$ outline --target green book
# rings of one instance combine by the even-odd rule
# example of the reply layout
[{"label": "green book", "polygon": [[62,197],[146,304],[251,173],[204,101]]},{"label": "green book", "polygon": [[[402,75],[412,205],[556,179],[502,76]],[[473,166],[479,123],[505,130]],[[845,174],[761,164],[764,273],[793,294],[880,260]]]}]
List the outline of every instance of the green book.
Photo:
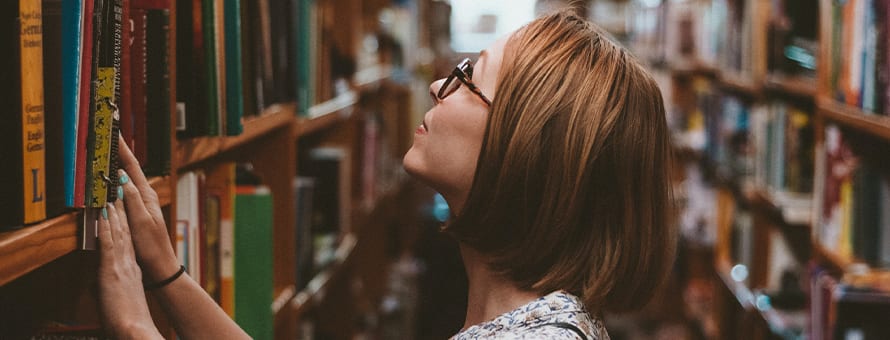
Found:
[{"label": "green book", "polygon": [[273,339],[273,315],[271,309],[273,298],[273,271],[272,250],[273,210],[271,193],[267,186],[238,186],[236,190],[234,215],[234,260],[235,320],[254,340]]},{"label": "green book", "polygon": [[216,16],[215,0],[202,0],[202,26],[205,57],[204,65],[207,75],[206,94],[208,111],[207,112],[208,135],[215,136],[220,134],[219,121],[219,110],[221,109],[219,103],[217,62],[216,31],[215,14]]},{"label": "green book", "polygon": [[231,136],[240,134],[243,130],[241,119],[244,113],[243,83],[241,29],[241,0],[225,0],[225,9],[224,13],[225,27],[225,36],[226,102],[226,134]]}]

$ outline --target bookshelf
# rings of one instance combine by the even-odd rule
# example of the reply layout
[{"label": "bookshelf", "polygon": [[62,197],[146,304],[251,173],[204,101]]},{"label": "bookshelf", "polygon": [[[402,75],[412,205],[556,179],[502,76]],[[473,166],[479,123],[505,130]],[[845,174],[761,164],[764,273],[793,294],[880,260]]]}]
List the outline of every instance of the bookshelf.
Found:
[{"label": "bookshelf", "polygon": [[[0,233],[0,262],[5,264],[0,273],[0,286],[9,282],[33,270],[77,249],[79,213],[67,213],[60,216],[54,217],[38,224],[17,230]],[[170,177],[156,177],[148,180],[158,194],[159,201],[162,206],[169,206],[172,199]]]},{"label": "bookshelf", "polygon": [[820,97],[818,102],[819,110],[819,114],[828,120],[846,126],[855,130],[865,132],[886,141],[890,141],[890,117],[869,113],[857,108],[849,106],[828,98]]},{"label": "bookshelf", "polygon": [[[148,178],[153,189],[157,192],[174,248],[178,239],[177,222],[189,216],[178,208],[187,198],[181,195],[179,181],[192,173],[209,174],[231,163],[249,163],[271,196],[271,305],[272,331],[276,339],[297,339],[300,323],[317,322],[320,328],[333,329],[337,320],[318,312],[328,309],[353,309],[348,302],[330,298],[347,294],[364,301],[379,302],[389,259],[379,236],[395,224],[410,223],[399,211],[419,203],[405,200],[406,179],[399,164],[410,134],[398,130],[412,125],[411,93],[403,81],[391,79],[395,71],[405,76],[408,65],[393,65],[381,55],[393,52],[368,48],[366,43],[380,31],[378,13],[393,6],[411,6],[414,1],[400,5],[378,0],[298,0],[292,1],[200,0],[201,6],[214,6],[213,23],[192,29],[214,31],[213,42],[229,44],[222,22],[231,2],[240,4],[242,56],[240,67],[245,68],[242,92],[243,110],[232,108],[240,101],[226,95],[228,78],[228,52],[221,48],[211,51],[189,46],[184,36],[178,1],[129,1],[168,14],[165,34],[153,37],[167,39],[165,67],[163,85],[170,101],[163,111],[171,123],[159,132],[163,142],[151,150],[168,154],[170,163],[165,175]],[[0,333],[30,336],[44,331],[101,334],[95,304],[95,291],[84,284],[57,290],[73,294],[63,301],[45,301],[45,292],[69,284],[65,282],[37,282],[48,276],[72,278],[85,282],[95,281],[95,267],[66,265],[90,260],[94,253],[77,250],[80,212],[73,210],[22,228],[0,232],[0,289],[0,301],[33,302],[33,309],[43,311],[29,316],[26,325],[0,322]],[[308,279],[297,274],[300,227],[309,228],[298,215],[294,179],[304,175],[301,153],[324,147],[340,148],[347,156],[348,176],[338,179],[346,183],[343,200],[350,208],[339,218],[349,221],[336,239],[333,262]],[[177,118],[199,110],[181,111],[176,102],[188,102],[194,93],[183,80],[216,77],[216,93],[204,93],[212,97],[217,111],[208,110],[207,115],[218,118],[219,132],[184,136],[176,127]],[[151,305],[153,315],[165,337],[176,338],[159,307]],[[207,60],[181,59],[191,49],[217,61],[216,75],[204,67]],[[232,134],[223,129],[230,113],[240,111],[241,132]],[[368,288],[358,293],[345,284],[360,279]],[[272,56],[270,42],[286,51]],[[303,102],[297,102],[298,90],[309,93]],[[424,42],[396,41],[408,48]],[[54,327],[62,314],[66,327]],[[14,311],[0,307],[0,315],[7,316]],[[339,29],[337,23],[350,22],[349,29]],[[377,313],[371,307],[354,313]],[[298,280],[310,282],[306,288],[299,288]],[[416,30],[417,23],[398,23]],[[360,266],[375,265],[373,273]],[[195,86],[213,88],[199,80]],[[189,73],[198,68],[208,73]]]},{"label": "bookshelf", "polygon": [[[884,106],[888,65],[886,57],[869,51],[886,50],[886,39],[869,37],[887,26],[886,1],[854,2],[862,8],[850,8],[852,2],[783,0],[779,1],[744,0],[738,1],[711,0],[707,1],[675,1],[636,5],[637,14],[629,19],[638,31],[631,35],[630,47],[639,49],[654,68],[670,73],[671,80],[661,85],[668,94],[669,124],[678,127],[685,161],[701,168],[705,184],[715,188],[717,198],[706,196],[717,212],[699,218],[716,231],[713,262],[717,291],[713,314],[700,324],[718,323],[718,338],[788,339],[804,336],[818,339],[840,337],[833,331],[862,327],[848,321],[865,315],[853,306],[836,315],[836,306],[851,302],[838,298],[821,299],[818,292],[841,291],[849,286],[877,292],[874,296],[887,295],[886,262],[880,264],[874,249],[882,250],[886,243],[870,248],[869,240],[890,232],[890,225],[838,224],[825,209],[855,209],[858,221],[878,221],[881,199],[866,188],[885,186],[890,173],[885,164],[890,160],[890,119]],[[846,197],[843,208],[837,208],[835,183],[825,179],[839,166],[850,166],[840,179],[857,203]],[[840,138],[846,163],[838,165],[831,150]],[[794,274],[797,289],[785,283],[787,270]],[[869,278],[867,285],[847,278],[859,275]],[[761,296],[777,305],[757,306]],[[745,275],[733,276],[735,268],[743,268]],[[859,38],[865,39],[856,44],[844,41]],[[698,142],[689,145],[689,135]]]}]

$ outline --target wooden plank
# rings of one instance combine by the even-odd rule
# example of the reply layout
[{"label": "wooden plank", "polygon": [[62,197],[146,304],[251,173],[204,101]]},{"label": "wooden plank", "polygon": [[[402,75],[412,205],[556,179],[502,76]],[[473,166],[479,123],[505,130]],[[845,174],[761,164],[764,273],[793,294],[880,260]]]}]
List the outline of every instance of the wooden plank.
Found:
[{"label": "wooden plank", "polygon": [[890,117],[864,111],[860,109],[843,104],[829,98],[819,98],[818,103],[818,113],[829,120],[859,131],[865,132],[882,139],[885,141],[890,141]]},{"label": "wooden plank", "polygon": [[174,153],[176,159],[177,171],[188,168],[244,144],[248,143],[268,134],[272,131],[294,123],[295,105],[291,104],[276,104],[266,109],[263,114],[257,117],[245,120],[243,134],[236,136],[200,137],[177,141]]},{"label": "wooden plank", "polygon": [[799,97],[813,99],[816,97],[817,90],[816,81],[814,78],[799,76],[787,76],[774,74],[768,76],[765,82],[765,88],[771,91],[789,94]]},{"label": "wooden plank", "polygon": [[[78,242],[78,218],[82,215],[78,212],[71,212],[47,220],[43,222],[17,230],[0,233],[0,264],[0,285],[5,284],[25,274],[75,250]],[[158,177],[149,179],[149,183],[158,193],[159,201],[162,206],[169,205],[172,195],[168,177]]]},{"label": "wooden plank", "polygon": [[3,264],[0,268],[0,285],[7,283],[76,249],[77,245],[77,223],[76,219],[79,214],[69,213],[48,220],[38,224],[14,231],[0,233],[0,260]]},{"label": "wooden plank", "polygon": [[297,122],[297,131],[296,133],[298,137],[307,135],[330,128],[337,124],[350,118],[358,101],[358,95],[353,90],[327,101],[311,107],[309,110],[309,117],[301,119]]}]

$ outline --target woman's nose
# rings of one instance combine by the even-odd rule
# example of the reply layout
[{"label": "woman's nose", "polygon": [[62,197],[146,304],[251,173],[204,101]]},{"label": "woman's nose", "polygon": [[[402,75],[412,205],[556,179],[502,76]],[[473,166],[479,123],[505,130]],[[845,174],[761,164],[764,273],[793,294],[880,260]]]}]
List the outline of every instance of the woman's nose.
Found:
[{"label": "woman's nose", "polygon": [[434,81],[430,84],[429,91],[430,96],[434,104],[439,104],[441,101],[438,96],[438,94],[439,90],[444,82],[445,78]]}]

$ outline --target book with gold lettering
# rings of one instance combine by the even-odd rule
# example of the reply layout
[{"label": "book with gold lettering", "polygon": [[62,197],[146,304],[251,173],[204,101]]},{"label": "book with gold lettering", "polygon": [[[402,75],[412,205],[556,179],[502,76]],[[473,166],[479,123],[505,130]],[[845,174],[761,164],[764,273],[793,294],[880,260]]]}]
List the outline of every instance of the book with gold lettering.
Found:
[{"label": "book with gold lettering", "polygon": [[42,50],[42,16],[40,0],[0,1],[0,39],[8,52],[0,54],[0,81],[6,89],[0,92],[0,103],[4,103],[9,112],[7,121],[0,125],[0,141],[5,146],[0,155],[0,177],[0,193],[0,229],[20,226],[45,220],[45,164]]},{"label": "book with gold lettering", "polygon": [[88,141],[88,158],[85,199],[86,209],[80,245],[82,249],[95,249],[97,211],[105,207],[105,203],[116,201],[117,191],[110,189],[118,182],[117,173],[119,166],[117,160],[117,146],[120,127],[120,114],[118,105],[120,101],[121,85],[122,10],[122,0],[96,1],[95,10],[100,13],[100,19],[95,28],[94,43],[98,44],[97,53],[93,55],[98,59],[96,71],[96,92],[94,98],[95,106],[92,114],[90,134]]}]

